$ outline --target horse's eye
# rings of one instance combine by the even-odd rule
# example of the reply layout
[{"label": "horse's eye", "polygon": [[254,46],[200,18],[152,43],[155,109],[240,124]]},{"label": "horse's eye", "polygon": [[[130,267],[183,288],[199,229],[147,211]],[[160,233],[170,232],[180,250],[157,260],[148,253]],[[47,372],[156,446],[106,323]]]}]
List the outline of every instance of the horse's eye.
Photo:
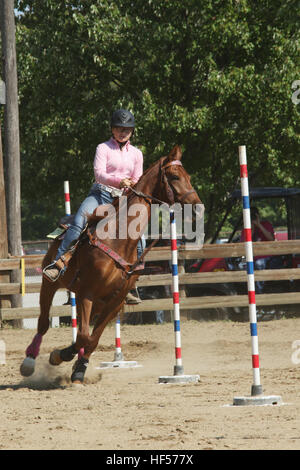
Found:
[{"label": "horse's eye", "polygon": [[173,176],[170,176],[170,180],[172,181],[181,179],[178,177],[180,176],[175,175],[171,175]]}]

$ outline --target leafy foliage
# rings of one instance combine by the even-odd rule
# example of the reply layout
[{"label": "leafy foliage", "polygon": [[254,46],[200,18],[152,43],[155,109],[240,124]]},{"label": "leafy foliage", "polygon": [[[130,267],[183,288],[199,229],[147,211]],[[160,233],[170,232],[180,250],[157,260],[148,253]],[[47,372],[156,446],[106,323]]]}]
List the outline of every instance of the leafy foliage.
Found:
[{"label": "leafy foliage", "polygon": [[[145,154],[145,167],[164,154],[177,142],[183,146],[185,165],[206,207],[206,234],[211,235],[226,209],[228,195],[235,186],[239,175],[238,160],[238,145],[247,145],[248,164],[253,185],[269,185],[296,186],[300,184],[299,159],[300,142],[299,109],[291,100],[293,81],[299,78],[299,1],[211,0],[114,0],[17,0],[16,5],[21,13],[17,21],[17,42],[20,100],[22,164],[22,195],[24,203],[23,237],[44,237],[61,215],[63,180],[70,180],[72,207],[74,211],[86,194],[93,179],[92,163],[96,145],[110,136],[109,123],[111,112],[121,106],[133,110],[138,124],[134,141]],[[31,216],[36,209],[43,213],[35,225]],[[39,207],[34,205],[39,198]]]}]

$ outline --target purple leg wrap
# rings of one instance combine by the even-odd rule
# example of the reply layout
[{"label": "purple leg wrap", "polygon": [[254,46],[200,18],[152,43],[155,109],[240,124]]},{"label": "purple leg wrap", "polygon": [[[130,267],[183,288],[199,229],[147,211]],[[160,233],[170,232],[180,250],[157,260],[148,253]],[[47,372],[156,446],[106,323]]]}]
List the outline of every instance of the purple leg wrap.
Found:
[{"label": "purple leg wrap", "polygon": [[34,358],[34,359],[38,356],[42,339],[42,335],[40,334],[36,334],[32,342],[28,347],[26,350],[26,356],[30,356]]}]

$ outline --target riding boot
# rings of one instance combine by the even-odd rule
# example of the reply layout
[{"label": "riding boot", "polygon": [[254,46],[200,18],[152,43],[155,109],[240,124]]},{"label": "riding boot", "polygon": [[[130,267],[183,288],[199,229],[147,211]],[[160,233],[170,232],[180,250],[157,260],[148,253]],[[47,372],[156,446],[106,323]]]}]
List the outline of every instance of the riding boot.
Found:
[{"label": "riding boot", "polygon": [[49,265],[44,268],[43,270],[43,274],[45,278],[49,281],[54,282],[63,274],[66,268],[66,266],[61,258],[58,260],[53,262]]},{"label": "riding boot", "polygon": [[74,246],[58,259],[47,266],[43,269],[43,274],[46,279],[52,281],[50,282],[55,282],[66,270],[69,262],[73,254],[75,246],[74,244]]},{"label": "riding boot", "polygon": [[126,304],[138,304],[142,302],[142,301],[139,296],[140,295],[136,296],[133,294],[138,294],[138,292],[136,288],[136,292],[133,290],[129,292],[128,293],[126,297]]}]

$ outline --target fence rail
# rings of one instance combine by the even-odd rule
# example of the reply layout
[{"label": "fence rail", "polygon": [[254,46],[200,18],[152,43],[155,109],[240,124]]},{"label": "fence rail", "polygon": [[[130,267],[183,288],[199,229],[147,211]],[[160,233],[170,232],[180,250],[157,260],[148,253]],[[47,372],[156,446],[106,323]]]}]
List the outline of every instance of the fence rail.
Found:
[{"label": "fence rail", "polygon": [[[236,257],[244,256],[245,248],[243,243],[231,243],[229,244],[203,245],[202,249],[197,249],[180,246],[178,250],[178,257],[180,265],[179,282],[182,289],[184,285],[197,284],[205,284],[247,282],[246,271],[226,271],[199,273],[184,273],[183,260]],[[248,306],[248,295],[240,295],[187,297],[183,295],[181,299],[181,309],[185,310],[236,307]],[[263,255],[294,255],[300,253],[300,240],[290,240],[288,241],[260,242],[253,242],[253,250],[254,256]],[[255,271],[255,281],[290,281],[300,279],[300,267],[295,268]],[[257,306],[266,305],[275,305],[296,304],[300,303],[300,292],[287,292],[278,294],[262,294],[256,295],[256,302]],[[141,304],[135,305],[125,305],[124,312],[143,312],[159,310],[172,310],[172,298],[161,298],[159,299],[143,300]],[[39,313],[39,307],[23,308],[1,307],[0,312],[0,321],[30,318],[38,317]],[[171,285],[173,276],[169,274],[153,274],[140,276],[137,287],[145,287],[167,285]],[[146,262],[169,261],[171,256],[169,247],[160,247],[152,250],[146,255]],[[22,293],[22,283],[16,283],[0,282],[0,301],[10,295]],[[20,268],[20,257],[13,257],[0,260],[0,270],[3,274]],[[23,255],[26,268],[37,268],[41,266],[43,256],[38,255]],[[51,306],[50,316],[70,316],[70,306]],[[25,293],[39,293],[41,282],[25,283]]]}]

